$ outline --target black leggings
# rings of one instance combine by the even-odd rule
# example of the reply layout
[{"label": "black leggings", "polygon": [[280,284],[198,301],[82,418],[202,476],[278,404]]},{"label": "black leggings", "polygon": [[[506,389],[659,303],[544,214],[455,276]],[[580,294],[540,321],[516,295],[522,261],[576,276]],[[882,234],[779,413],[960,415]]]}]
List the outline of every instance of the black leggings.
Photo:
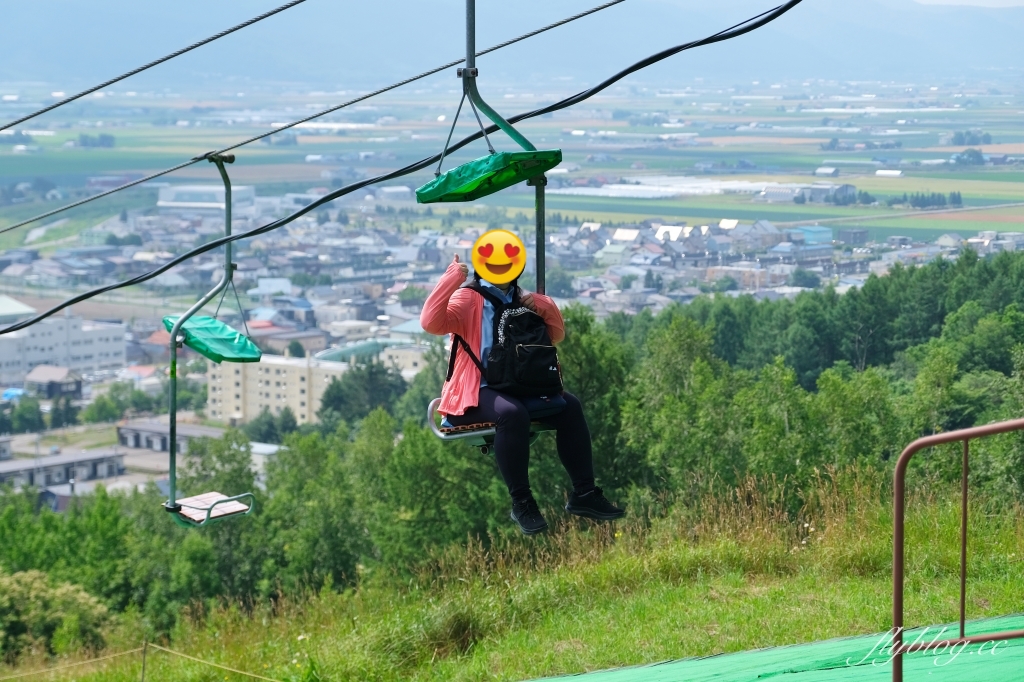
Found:
[{"label": "black leggings", "polygon": [[[494,421],[496,425],[494,448],[496,463],[514,501],[531,498],[528,470],[530,449],[529,438],[531,420],[523,403],[515,397],[495,391],[489,387],[480,387],[478,406],[467,409],[464,415],[449,415],[448,420],[454,427]],[[584,493],[594,489],[594,477],[591,438],[580,400],[566,391],[563,396],[567,404],[565,409],[556,415],[536,420],[553,426],[557,431],[556,441],[559,458],[570,478],[576,493]]]}]

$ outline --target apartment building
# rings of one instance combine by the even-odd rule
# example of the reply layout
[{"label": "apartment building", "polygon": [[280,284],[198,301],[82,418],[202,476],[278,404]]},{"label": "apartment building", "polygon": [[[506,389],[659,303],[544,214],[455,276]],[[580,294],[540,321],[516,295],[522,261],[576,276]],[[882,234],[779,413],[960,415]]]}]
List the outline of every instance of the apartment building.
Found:
[{"label": "apartment building", "polygon": [[210,419],[233,425],[243,424],[255,418],[266,408],[277,416],[285,407],[289,407],[300,424],[317,422],[316,412],[320,409],[322,394],[333,378],[340,377],[348,368],[348,363],[304,358],[264,355],[259,363],[233,363],[211,364],[208,373],[208,396],[207,413]]},{"label": "apartment building", "polygon": [[79,375],[105,370],[120,369],[126,365],[125,325],[83,320],[79,317],[68,315],[44,320],[28,328],[0,336],[0,383],[7,385],[21,384],[32,369],[40,365],[50,365],[64,367]]}]

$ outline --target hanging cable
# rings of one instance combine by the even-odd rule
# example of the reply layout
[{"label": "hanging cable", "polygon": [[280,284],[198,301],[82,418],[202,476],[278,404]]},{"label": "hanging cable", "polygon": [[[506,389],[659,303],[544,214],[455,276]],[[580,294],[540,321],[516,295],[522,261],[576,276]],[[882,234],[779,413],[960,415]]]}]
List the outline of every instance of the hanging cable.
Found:
[{"label": "hanging cable", "polygon": [[473,101],[472,97],[469,98],[471,106],[479,127],[483,136],[490,153],[495,155],[496,151],[487,135],[487,130],[483,125],[481,118]]},{"label": "hanging cable", "polygon": [[[70,306],[108,292],[146,282],[190,259],[228,243],[257,236],[280,228],[316,209],[341,197],[371,185],[401,177],[430,167],[440,159],[439,153],[393,171],[346,186],[327,194],[290,215],[249,231],[218,238],[174,258],[158,268],[125,281],[99,287],[71,298],[33,317],[0,330],[0,335],[23,329],[51,316]],[[706,38],[670,48],[637,62],[595,86],[545,107],[509,117],[508,122],[518,122],[570,107],[592,97],[629,75],[681,52],[743,36],[778,19],[804,0],[790,0],[784,4]],[[449,152],[459,150],[484,136],[480,130],[468,136],[448,148]],[[495,133],[499,128],[493,124],[486,131]]]},{"label": "hanging cable", "polygon": [[466,94],[464,92],[460,101],[447,138],[439,159],[437,167],[434,173],[436,178],[441,175],[441,168],[456,125],[459,117],[461,113],[461,109],[466,99]]},{"label": "hanging cable", "polygon": [[200,41],[116,77],[43,108],[28,115],[3,125],[0,130],[5,130],[88,95],[178,57],[198,48],[252,25],[302,3],[307,0],[293,0],[288,3]]},{"label": "hanging cable", "polygon": [[[342,103],[216,151],[209,152],[167,169],[154,173],[104,192],[74,202],[0,229],[0,234],[5,233],[83,205],[150,181],[200,162],[213,155],[223,154],[318,118],[446,70],[464,62],[464,58],[448,63]],[[614,0],[535,30],[478,52],[477,56],[487,54],[519,42],[621,3],[626,0]]]}]

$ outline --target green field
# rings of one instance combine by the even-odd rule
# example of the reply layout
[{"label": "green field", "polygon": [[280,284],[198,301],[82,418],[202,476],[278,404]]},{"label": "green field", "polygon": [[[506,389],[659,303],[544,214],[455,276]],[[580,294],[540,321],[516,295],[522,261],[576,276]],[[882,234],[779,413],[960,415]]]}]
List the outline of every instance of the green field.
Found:
[{"label": "green field", "polygon": [[[1024,175],[1019,166],[905,167],[906,178],[875,178],[872,161],[947,159],[964,147],[940,146],[940,138],[956,131],[983,130],[992,135],[991,151],[1024,155],[1024,129],[1012,103],[989,99],[958,110],[923,110],[915,114],[814,113],[820,103],[779,100],[732,101],[731,90],[709,88],[683,98],[653,98],[635,93],[615,92],[562,114],[522,122],[518,127],[540,147],[561,147],[566,162],[580,168],[560,178],[615,183],[623,177],[647,174],[696,175],[698,164],[712,164],[719,178],[805,183],[824,162],[839,164],[841,175],[830,182],[848,182],[882,200],[905,193],[961,192],[967,207],[1024,202]],[[15,155],[0,138],[0,185],[46,178],[65,188],[80,188],[90,176],[109,174],[148,174],[267,131],[272,122],[294,119],[346,99],[349,95],[289,91],[236,102],[223,96],[89,101],[47,116],[55,135],[35,137],[40,153]],[[237,184],[254,184],[262,195],[327,186],[319,172],[335,166],[348,166],[373,177],[439,151],[450,122],[437,120],[438,112],[452,116],[456,102],[441,90],[401,90],[337,113],[330,120],[377,126],[329,132],[301,130],[293,145],[252,144],[237,151],[238,161],[229,171]],[[926,212],[902,218],[886,207],[759,204],[744,195],[725,195],[662,200],[619,200],[551,195],[549,210],[604,222],[633,223],[653,218],[704,225],[726,218],[784,223],[850,218],[849,224],[868,228],[876,238],[906,233],[926,240],[950,231],[970,236],[980,230],[1015,231],[1022,211],[966,214],[937,218]],[[152,205],[151,195],[138,194],[138,200],[102,199],[91,209],[76,210],[55,234],[61,239],[125,208]],[[871,106],[900,108],[937,105],[929,94],[909,95],[884,87]],[[505,115],[527,110],[557,95],[498,94],[488,89]],[[218,182],[213,168],[202,162],[160,179],[169,182]],[[532,209],[531,193],[504,193],[483,203],[519,212]],[[51,206],[39,204],[0,207],[0,228]],[[116,147],[109,149],[64,147],[64,143],[103,133],[116,137]],[[449,157],[446,168],[486,153],[486,146],[479,141]],[[815,100],[826,94],[849,95],[847,85],[808,85]],[[858,151],[825,151],[820,146],[832,139],[870,146]],[[324,165],[305,163],[308,154],[336,155],[338,160]],[[395,181],[417,186],[431,177],[429,170]],[[883,132],[892,127],[918,134],[888,139]],[[513,144],[502,134],[495,134],[493,143],[503,150]],[[474,129],[466,118],[457,127],[456,139]],[[0,235],[0,249],[18,245],[19,239]],[[679,132],[697,136],[685,142],[661,137]],[[675,121],[668,130],[650,120]],[[368,159],[352,158],[362,152],[374,152]]]}]

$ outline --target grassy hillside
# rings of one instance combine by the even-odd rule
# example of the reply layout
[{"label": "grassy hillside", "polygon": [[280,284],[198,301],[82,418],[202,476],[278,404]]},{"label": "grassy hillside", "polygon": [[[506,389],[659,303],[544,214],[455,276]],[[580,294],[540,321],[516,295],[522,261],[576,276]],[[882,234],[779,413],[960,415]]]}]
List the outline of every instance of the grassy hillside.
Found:
[{"label": "grassy hillside", "polygon": [[[174,631],[169,646],[192,656],[280,680],[514,680],[882,631],[891,625],[891,501],[882,473],[850,470],[836,477],[822,476],[808,493],[796,523],[775,502],[783,497],[781,484],[759,485],[749,481],[737,490],[701,499],[660,514],[637,515],[617,526],[596,527],[567,523],[552,509],[550,517],[561,521],[550,535],[530,540],[498,538],[488,551],[475,542],[429,559],[413,576],[378,575],[365,569],[359,589],[338,593],[327,589],[298,600],[253,605],[225,604],[207,611],[198,609]],[[959,493],[952,488],[934,487],[917,491],[909,502],[907,614],[908,624],[938,623],[957,619]],[[1024,610],[1018,587],[1024,577],[1024,514],[1021,509],[997,508],[981,497],[973,502],[968,613],[973,618]],[[146,679],[183,680],[246,679],[157,651],[149,653]],[[139,679],[141,658],[131,655],[75,677],[80,680],[119,682]],[[108,652],[137,647],[137,622],[128,614],[108,634]]]}]

